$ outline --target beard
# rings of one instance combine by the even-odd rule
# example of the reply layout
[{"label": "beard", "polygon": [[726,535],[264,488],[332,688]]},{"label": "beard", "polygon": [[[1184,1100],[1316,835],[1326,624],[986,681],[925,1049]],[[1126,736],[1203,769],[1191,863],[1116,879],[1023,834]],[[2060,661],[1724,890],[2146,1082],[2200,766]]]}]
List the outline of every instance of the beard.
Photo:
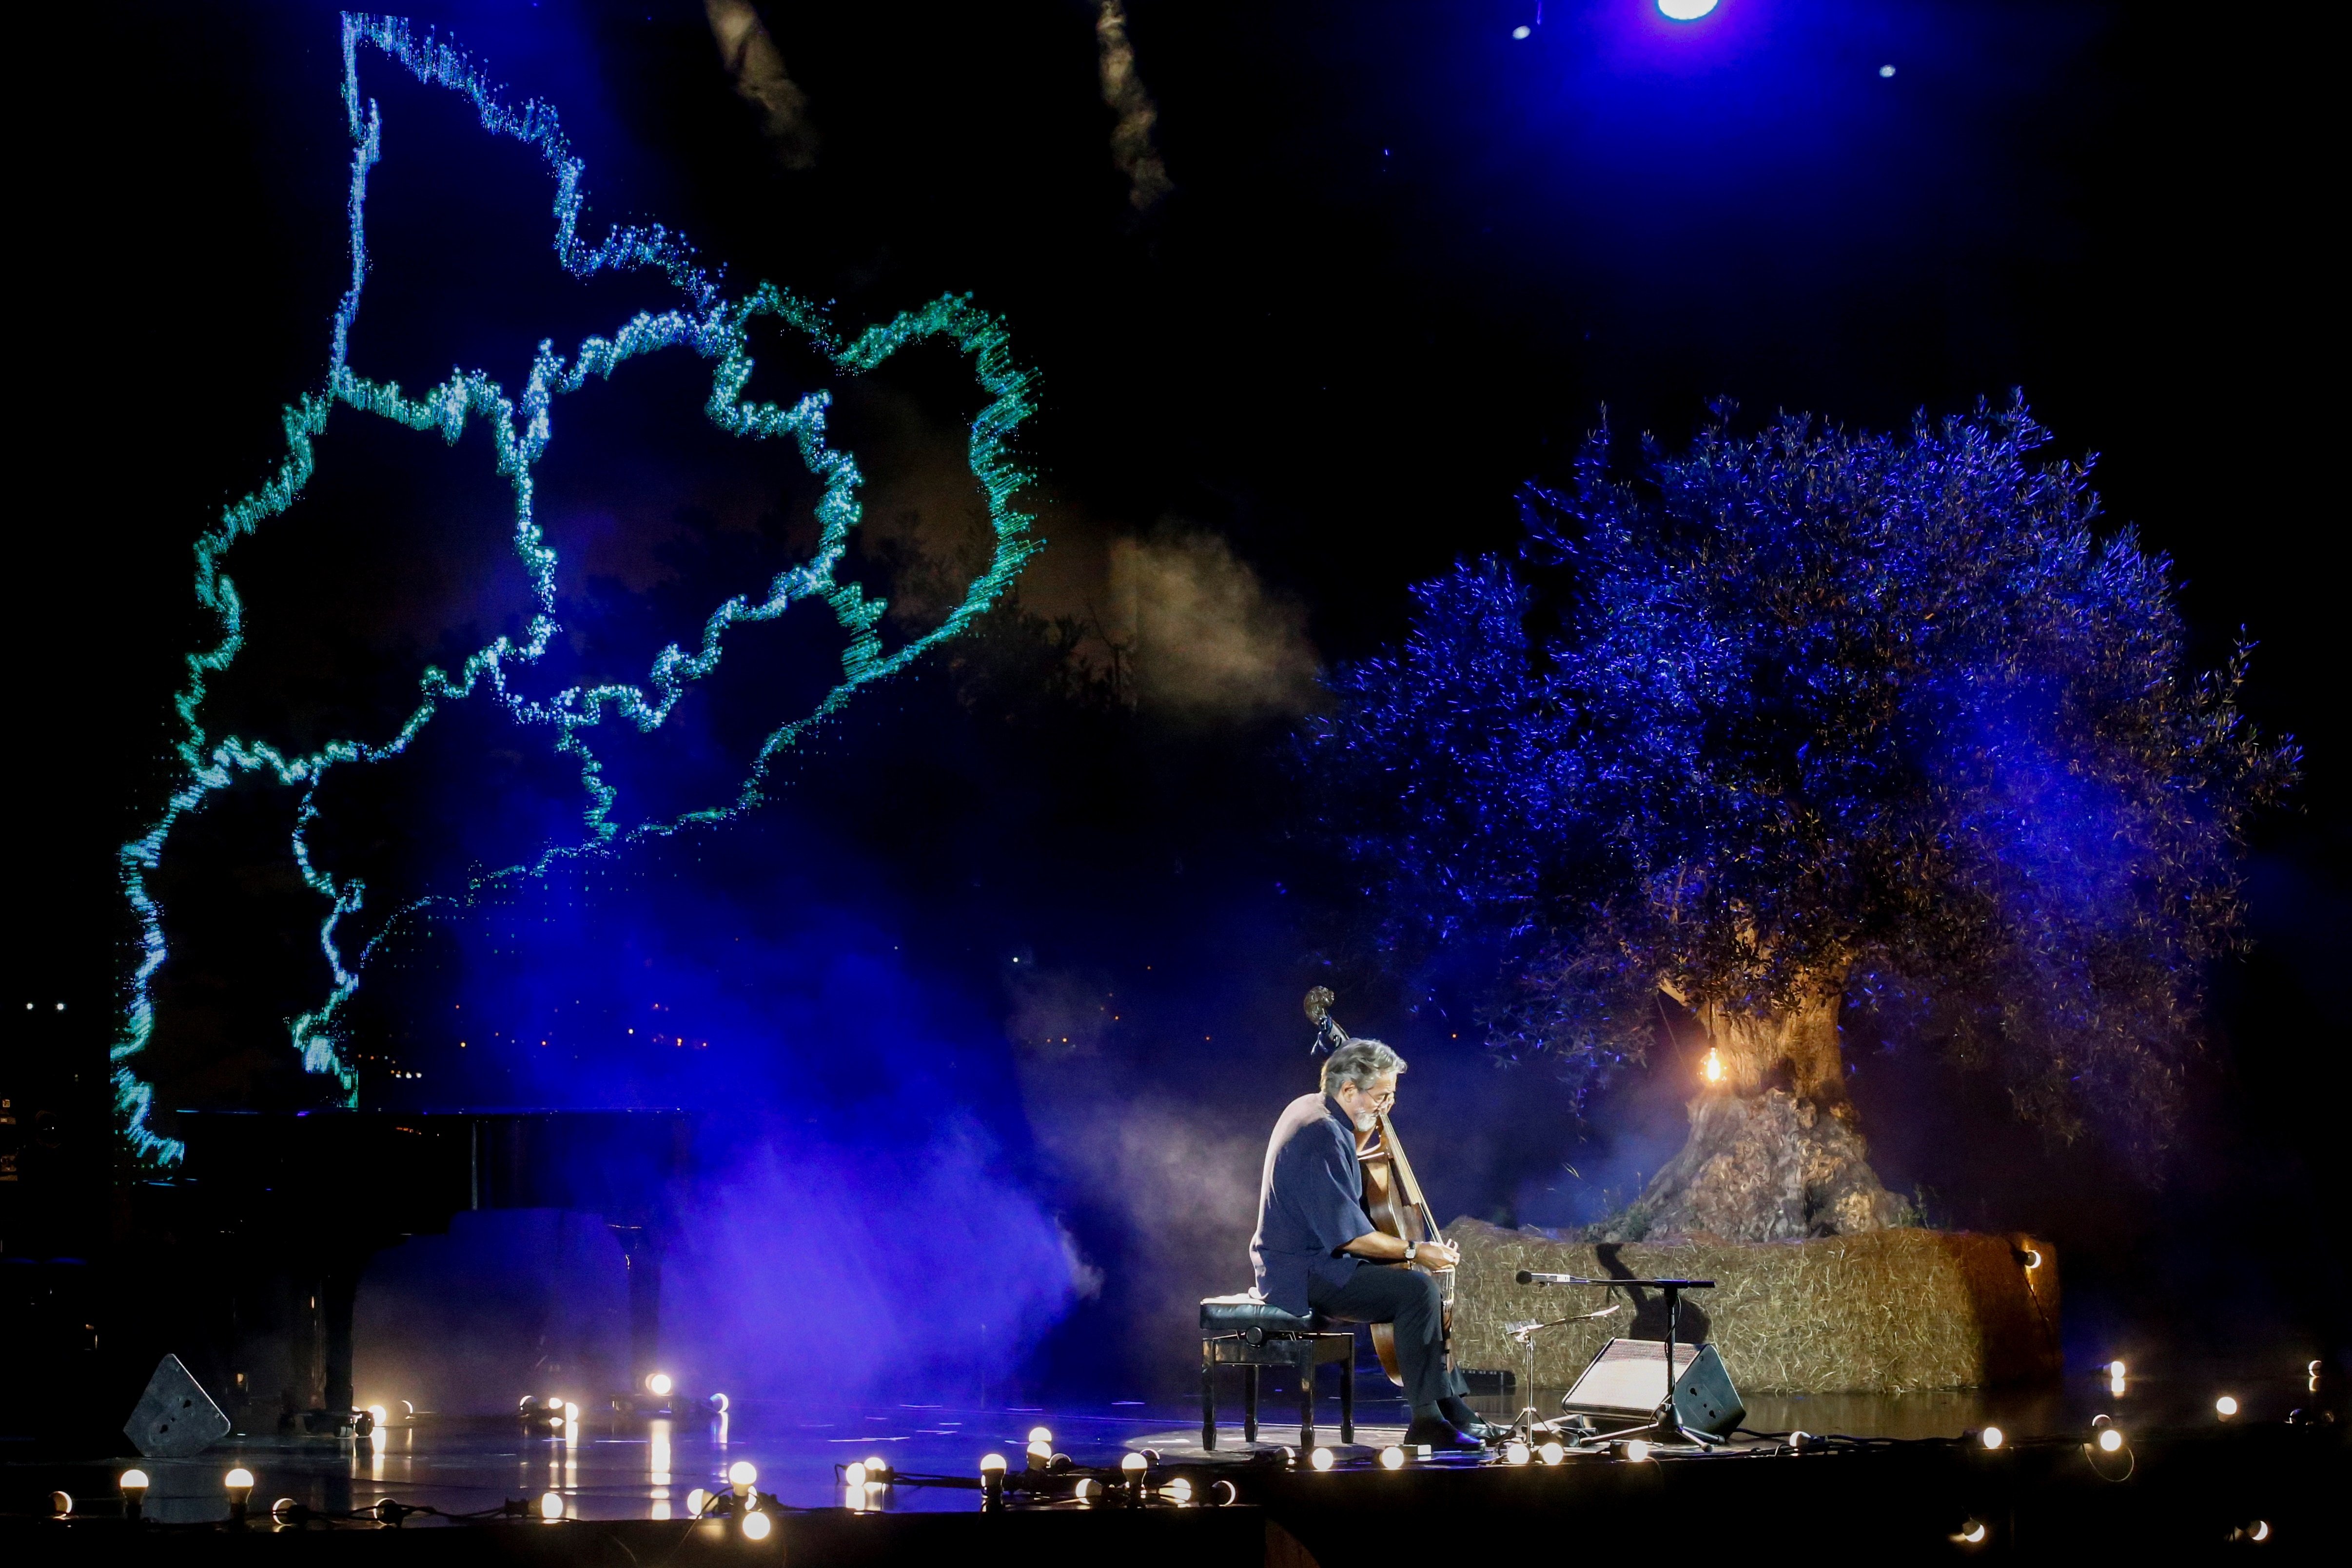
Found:
[{"label": "beard", "polygon": [[1369,1132],[1376,1130],[1379,1122],[1379,1113],[1374,1111],[1363,1111],[1356,1114],[1353,1118],[1353,1123],[1357,1131],[1363,1132]]}]

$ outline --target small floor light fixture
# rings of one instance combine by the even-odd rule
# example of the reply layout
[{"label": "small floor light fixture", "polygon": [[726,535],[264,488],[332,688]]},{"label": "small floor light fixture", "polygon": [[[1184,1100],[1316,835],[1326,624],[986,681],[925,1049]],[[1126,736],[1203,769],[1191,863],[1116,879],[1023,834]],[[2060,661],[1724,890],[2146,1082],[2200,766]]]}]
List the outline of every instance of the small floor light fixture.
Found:
[{"label": "small floor light fixture", "polygon": [[1381,1449],[1378,1460],[1383,1468],[1391,1471],[1399,1470],[1403,1467],[1405,1460],[1404,1451],[1401,1447],[1391,1445]]},{"label": "small floor light fixture", "polygon": [[257,1480],[249,1469],[240,1466],[230,1469],[223,1479],[230,1509],[231,1522],[240,1524],[245,1522],[249,1498]]},{"label": "small floor light fixture", "polygon": [[539,1512],[542,1520],[551,1521],[562,1521],[565,1513],[565,1504],[562,1496],[558,1491],[549,1490],[543,1494],[539,1503]]},{"label": "small floor light fixture", "polygon": [[1980,1433],[1979,1439],[1984,1448],[1988,1450],[1998,1450],[2005,1442],[2005,1435],[2000,1426],[1988,1425]]},{"label": "small floor light fixture", "polygon": [[2240,1407],[2239,1402],[2234,1396],[2225,1394],[2216,1399],[2215,1407],[2218,1416],[2225,1420],[2238,1414]]},{"label": "small floor light fixture", "polygon": [[[984,1511],[999,1511],[1003,1506],[1006,1461],[1002,1454],[989,1453],[980,1460],[980,1470],[982,1486]],[[1139,1457],[1129,1455],[1129,1460]]]},{"label": "small floor light fixture", "polygon": [[1336,1457],[1329,1447],[1318,1446],[1309,1456],[1309,1463],[1314,1469],[1319,1472],[1328,1472],[1336,1462]]},{"label": "small floor light fixture", "polygon": [[754,1542],[765,1541],[774,1528],[771,1517],[764,1512],[751,1511],[746,1513],[741,1520],[740,1528],[745,1539]]},{"label": "small floor light fixture", "polygon": [[124,1502],[125,1519],[135,1521],[142,1518],[143,1510],[143,1500],[151,1483],[147,1472],[134,1468],[122,1472],[117,1483]]},{"label": "small floor light fixture", "polygon": [[65,1519],[74,1513],[75,1500],[69,1493],[62,1489],[52,1491],[50,1501],[53,1516]]}]

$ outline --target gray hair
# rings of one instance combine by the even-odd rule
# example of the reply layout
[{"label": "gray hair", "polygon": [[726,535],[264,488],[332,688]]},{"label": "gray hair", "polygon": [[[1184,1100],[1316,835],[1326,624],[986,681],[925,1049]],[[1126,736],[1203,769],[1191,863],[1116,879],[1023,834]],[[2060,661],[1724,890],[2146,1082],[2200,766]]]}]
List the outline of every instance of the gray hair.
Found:
[{"label": "gray hair", "polygon": [[1408,1065],[1392,1048],[1378,1039],[1358,1037],[1333,1052],[1323,1067],[1321,1084],[1324,1094],[1334,1096],[1342,1085],[1352,1085],[1360,1090],[1368,1089],[1376,1079],[1391,1072],[1402,1074]]}]

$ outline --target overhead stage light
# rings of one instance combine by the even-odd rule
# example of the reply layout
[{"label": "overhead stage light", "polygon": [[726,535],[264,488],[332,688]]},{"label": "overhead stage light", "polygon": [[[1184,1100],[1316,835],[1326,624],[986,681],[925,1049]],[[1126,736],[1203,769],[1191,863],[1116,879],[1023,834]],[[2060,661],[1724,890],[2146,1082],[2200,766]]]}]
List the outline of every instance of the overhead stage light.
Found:
[{"label": "overhead stage light", "polygon": [[1670,20],[1680,22],[1694,21],[1704,17],[1716,9],[1718,0],[1657,0],[1657,7],[1662,16]]}]

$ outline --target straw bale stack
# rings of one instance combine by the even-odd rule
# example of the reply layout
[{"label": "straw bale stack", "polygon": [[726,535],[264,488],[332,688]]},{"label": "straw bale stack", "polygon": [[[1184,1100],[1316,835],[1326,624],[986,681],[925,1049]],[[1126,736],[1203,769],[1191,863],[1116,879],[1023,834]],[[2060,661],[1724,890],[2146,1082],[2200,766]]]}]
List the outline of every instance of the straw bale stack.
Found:
[{"label": "straw bale stack", "polygon": [[1586,1243],[1557,1241],[1528,1231],[1508,1231],[1465,1217],[1447,1232],[1463,1251],[1452,1330],[1457,1365],[1527,1370],[1527,1352],[1502,1330],[1509,1321],[1551,1320],[1619,1301],[1627,1304],[1612,1317],[1537,1334],[1535,1380],[1539,1388],[1567,1387],[1610,1337],[1664,1339],[1665,1324],[1658,1292],[1518,1285],[1518,1269],[1595,1277],[1680,1277],[1715,1279],[1717,1289],[1685,1294],[1682,1336],[1715,1342],[1742,1392],[1885,1392],[1974,1387],[2054,1377],[2060,1369],[2058,1277],[2054,1250],[2032,1238],[1896,1228],[1789,1243]]}]

